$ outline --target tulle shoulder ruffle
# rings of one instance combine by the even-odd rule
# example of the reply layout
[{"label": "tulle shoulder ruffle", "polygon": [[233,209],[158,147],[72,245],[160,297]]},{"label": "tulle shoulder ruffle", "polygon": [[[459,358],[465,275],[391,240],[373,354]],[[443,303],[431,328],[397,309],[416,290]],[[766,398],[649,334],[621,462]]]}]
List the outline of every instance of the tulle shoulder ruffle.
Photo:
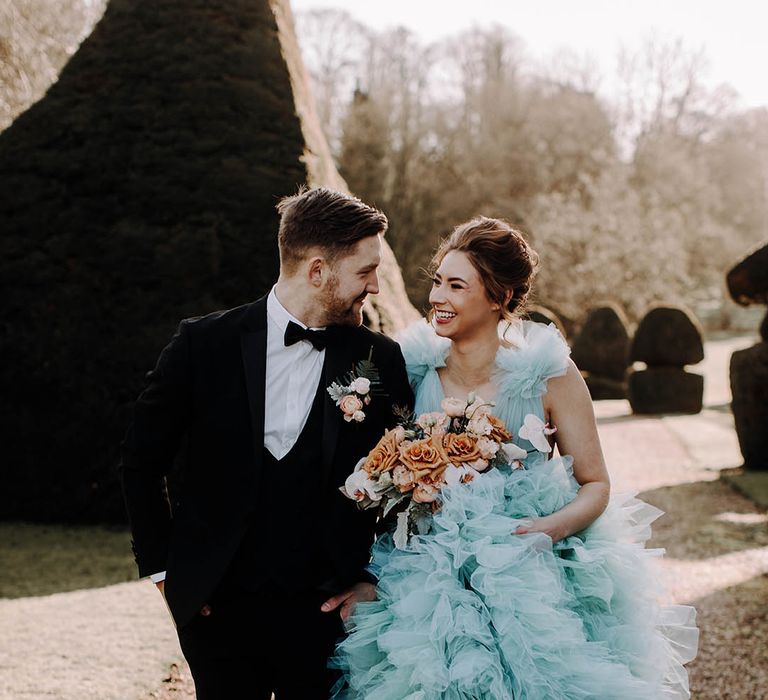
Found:
[{"label": "tulle shoulder ruffle", "polygon": [[490,469],[471,483],[445,488],[443,508],[434,516],[431,534],[413,537],[406,550],[395,549],[388,535],[375,544],[371,570],[379,576],[378,601],[358,604],[350,620],[350,635],[340,643],[331,664],[344,672],[334,698],[377,700],[514,700],[652,700],[689,698],[685,664],[694,657],[698,639],[693,608],[685,606],[659,607],[659,584],[650,561],[663,552],[642,548],[658,510],[630,496],[615,496],[603,516],[583,531],[554,544],[545,534],[514,535],[517,524],[560,509],[574,498],[578,490],[569,456],[538,463],[535,469]]},{"label": "tulle shoulder ruffle", "polygon": [[537,398],[546,393],[547,381],[552,378],[564,375],[567,371],[570,348],[557,328],[554,324],[547,325],[525,320],[520,320],[507,327],[505,323],[500,325],[500,335],[511,344],[511,347],[500,347],[496,358],[497,370],[496,377],[500,392],[506,396],[527,399]]},{"label": "tulle shoulder ruffle", "polygon": [[407,373],[414,388],[420,384],[429,370],[445,366],[445,360],[450,348],[450,339],[439,337],[426,319],[422,319],[405,328],[395,338],[401,347],[405,361]]}]

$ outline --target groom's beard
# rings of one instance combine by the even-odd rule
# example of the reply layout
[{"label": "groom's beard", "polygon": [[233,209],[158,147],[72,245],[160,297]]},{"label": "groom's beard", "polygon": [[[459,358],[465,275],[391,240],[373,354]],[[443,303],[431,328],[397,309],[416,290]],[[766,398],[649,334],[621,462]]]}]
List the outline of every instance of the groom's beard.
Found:
[{"label": "groom's beard", "polygon": [[326,323],[323,325],[335,325],[358,326],[362,325],[363,319],[362,308],[363,302],[367,296],[365,292],[351,300],[342,298],[339,294],[339,278],[333,277],[330,281],[326,292],[323,298],[323,304],[326,316]]}]

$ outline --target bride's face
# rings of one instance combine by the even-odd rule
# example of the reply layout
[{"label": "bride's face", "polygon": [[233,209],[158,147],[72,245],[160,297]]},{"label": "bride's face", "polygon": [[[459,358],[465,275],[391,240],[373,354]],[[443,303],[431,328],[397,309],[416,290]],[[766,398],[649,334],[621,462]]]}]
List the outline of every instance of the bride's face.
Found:
[{"label": "bride's face", "polygon": [[486,332],[491,328],[495,329],[499,319],[499,305],[490,300],[479,274],[465,253],[458,251],[450,251],[445,256],[435,273],[429,300],[434,313],[433,324],[437,334],[455,340],[468,338],[477,333]]}]

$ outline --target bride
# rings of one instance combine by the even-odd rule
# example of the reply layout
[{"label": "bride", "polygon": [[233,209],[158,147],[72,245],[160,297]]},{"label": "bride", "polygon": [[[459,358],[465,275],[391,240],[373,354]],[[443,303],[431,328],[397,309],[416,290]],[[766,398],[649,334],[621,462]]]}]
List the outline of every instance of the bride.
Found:
[{"label": "bride", "polygon": [[[529,452],[522,469],[490,469],[469,483],[443,487],[428,534],[413,536],[405,549],[395,548],[391,535],[382,536],[374,546],[371,569],[378,578],[376,601],[359,603],[348,621],[349,636],[339,643],[331,664],[343,672],[334,696],[374,700],[503,699],[545,700],[686,698],[690,696],[685,664],[695,656],[698,638],[693,607],[658,605],[660,589],[649,560],[662,552],[643,549],[658,510],[632,497],[610,498],[610,486],[588,391],[557,329],[520,319],[539,258],[519,233],[502,220],[480,217],[458,226],[435,255],[430,320],[407,328],[400,340],[416,399],[416,414],[438,410],[446,397],[465,398],[471,392],[494,404],[493,412],[515,436],[515,444]],[[556,429],[525,432],[524,419],[530,413]]]}]

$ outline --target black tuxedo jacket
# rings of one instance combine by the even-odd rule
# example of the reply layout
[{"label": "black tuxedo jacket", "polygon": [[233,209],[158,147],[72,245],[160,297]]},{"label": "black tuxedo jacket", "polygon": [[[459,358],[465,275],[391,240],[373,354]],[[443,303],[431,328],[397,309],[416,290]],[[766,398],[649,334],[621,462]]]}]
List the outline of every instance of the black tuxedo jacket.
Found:
[{"label": "black tuxedo jacket", "polygon": [[[123,444],[120,472],[140,577],[166,570],[165,597],[180,628],[205,604],[225,573],[255,512],[263,458],[267,318],[265,297],[253,303],[182,322],[168,345],[164,348],[134,408],[133,419]],[[347,423],[327,392],[323,412],[323,435],[315,463],[306,468],[322,470],[321,506],[322,519],[309,537],[322,537],[339,589],[363,579],[374,534],[375,510],[361,511],[338,490],[358,460],[373,448],[386,427],[394,426],[393,406],[412,406],[413,399],[400,349],[394,341],[364,327],[330,327],[322,382],[327,386],[344,375],[371,352],[387,396],[373,396],[362,423]],[[170,505],[164,482],[178,454],[181,460],[181,489]],[[290,499],[290,493],[274,493],[274,499]],[[278,522],[268,536],[281,537]]]}]

